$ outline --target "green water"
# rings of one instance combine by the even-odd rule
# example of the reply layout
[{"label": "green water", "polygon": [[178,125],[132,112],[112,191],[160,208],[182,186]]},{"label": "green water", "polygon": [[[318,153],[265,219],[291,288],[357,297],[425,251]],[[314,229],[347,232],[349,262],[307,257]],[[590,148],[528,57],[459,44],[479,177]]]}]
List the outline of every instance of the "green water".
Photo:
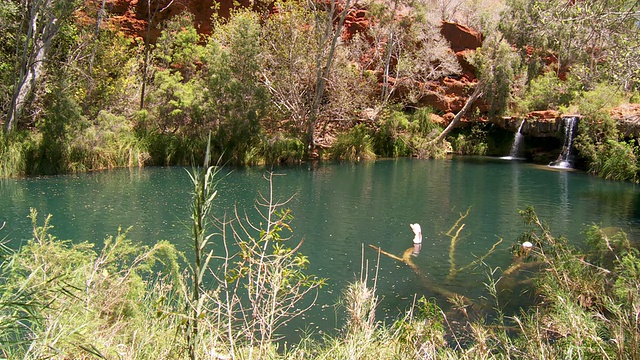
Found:
[{"label": "green water", "polygon": [[[579,244],[585,225],[594,223],[622,228],[635,238],[640,222],[640,199],[636,185],[606,181],[581,173],[555,170],[523,163],[487,158],[455,158],[444,160],[399,159],[355,164],[315,164],[275,169],[274,191],[281,200],[294,196],[289,205],[295,218],[292,223],[295,238],[305,240],[301,249],[311,260],[309,272],[328,278],[328,285],[323,288],[317,304],[305,317],[295,321],[290,329],[302,327],[318,332],[340,326],[334,305],[346,283],[360,276],[362,245],[373,244],[399,256],[410,246],[413,236],[409,223],[421,223],[424,239],[422,250],[413,260],[438,286],[475,298],[484,295],[487,267],[478,267],[449,279],[449,238],[443,235],[456,221],[460,213],[470,209],[455,255],[456,266],[463,266],[483,254],[500,238],[504,239],[496,252],[484,261],[491,267],[507,267],[512,257],[509,250],[525,229],[516,211],[530,205],[534,206],[540,218],[548,222],[554,234],[566,236],[572,243]],[[7,222],[0,238],[7,237],[14,248],[30,237],[29,208],[34,207],[42,214],[53,213],[53,234],[63,239],[98,242],[121,227],[131,227],[129,238],[146,243],[167,238],[184,251],[189,251],[188,223],[191,185],[185,168],[146,168],[142,169],[125,169],[87,174],[0,181],[0,223]],[[411,305],[414,295],[431,297],[435,295],[409,268],[384,256],[379,265],[378,294],[381,298],[380,317],[390,319]],[[231,212],[234,205],[241,209],[251,209],[258,192],[269,194],[264,167],[230,171],[220,185],[216,213]],[[366,246],[364,252],[370,275],[374,273],[377,253]]]}]

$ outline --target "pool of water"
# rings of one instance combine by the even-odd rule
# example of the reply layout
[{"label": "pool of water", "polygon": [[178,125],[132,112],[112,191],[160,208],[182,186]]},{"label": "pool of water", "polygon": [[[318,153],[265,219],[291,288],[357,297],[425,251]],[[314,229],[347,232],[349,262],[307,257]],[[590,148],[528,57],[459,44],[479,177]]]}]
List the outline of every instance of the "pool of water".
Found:
[{"label": "pool of water", "polygon": [[[276,173],[273,184],[274,195],[282,201],[294,196],[287,205],[292,210],[294,241],[305,239],[300,250],[310,258],[309,272],[328,279],[313,309],[303,317],[293,322],[286,332],[301,332],[303,328],[316,332],[330,330],[340,326],[340,311],[335,307],[346,284],[361,276],[363,259],[370,278],[378,271],[377,292],[381,299],[379,317],[391,321],[410,306],[415,296],[435,297],[445,307],[447,301],[429,284],[472,298],[486,296],[484,285],[489,269],[508,266],[513,258],[510,249],[526,229],[517,211],[531,205],[556,235],[562,235],[579,246],[585,226],[595,223],[605,227],[619,227],[636,239],[640,219],[640,198],[635,184],[605,181],[583,173],[485,157],[458,157],[443,160],[398,159],[359,163],[318,163],[272,169],[252,168],[225,171],[216,204],[216,214],[232,213],[234,206],[255,216],[252,209],[259,192],[268,196],[269,184],[264,178],[270,169]],[[100,243],[106,236],[116,234],[119,227],[130,228],[129,238],[149,244],[166,238],[189,254],[189,207],[191,187],[186,168],[165,168],[123,169],[85,174],[0,180],[0,224],[7,223],[0,236],[9,239],[10,246],[17,247],[32,236],[28,208],[36,208],[40,214],[53,214],[53,234],[62,239]],[[377,261],[377,252],[368,247],[370,243],[400,257],[412,244],[413,233],[409,223],[420,223],[424,237],[421,252],[412,258],[428,282],[405,265],[386,256]],[[474,267],[450,277],[451,258],[458,269],[483,255],[500,239],[504,239],[482,266]],[[453,258],[450,253],[450,237],[445,235],[461,214],[467,212]]]}]

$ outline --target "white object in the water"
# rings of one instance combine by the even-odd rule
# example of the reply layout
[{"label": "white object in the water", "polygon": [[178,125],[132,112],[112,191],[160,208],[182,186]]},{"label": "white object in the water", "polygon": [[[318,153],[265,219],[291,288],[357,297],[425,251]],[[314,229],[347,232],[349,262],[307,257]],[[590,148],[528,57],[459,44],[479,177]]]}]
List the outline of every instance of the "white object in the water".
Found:
[{"label": "white object in the water", "polygon": [[526,242],[523,242],[522,247],[527,250],[532,248],[533,246],[534,245],[530,242],[528,241],[524,241]]},{"label": "white object in the water", "polygon": [[421,226],[417,223],[413,224],[410,224],[410,226],[415,235],[413,239],[413,243],[416,244],[421,244],[422,242],[422,237]]}]

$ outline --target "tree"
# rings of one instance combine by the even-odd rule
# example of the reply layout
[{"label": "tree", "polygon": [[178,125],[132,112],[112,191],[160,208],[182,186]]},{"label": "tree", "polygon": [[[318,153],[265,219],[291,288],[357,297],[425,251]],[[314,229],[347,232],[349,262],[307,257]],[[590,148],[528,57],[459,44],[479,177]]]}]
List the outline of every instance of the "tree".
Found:
[{"label": "tree", "polygon": [[508,40],[520,48],[524,56],[526,51],[533,52],[535,62],[531,63],[530,79],[538,75],[537,71],[545,59],[557,57],[557,66],[555,70],[559,72],[570,68],[572,73],[576,75],[588,86],[604,81],[617,83],[627,90],[637,90],[640,86],[640,57],[637,50],[640,45],[640,27],[638,23],[640,16],[640,3],[636,0],[586,0],[578,1],[556,0],[546,1],[508,0],[508,8],[503,14],[500,28]]},{"label": "tree", "polygon": [[511,98],[511,88],[515,84],[516,76],[519,72],[520,63],[519,58],[514,51],[512,47],[503,40],[494,35],[486,40],[481,48],[477,50],[472,60],[476,68],[477,76],[478,80],[471,94],[463,107],[455,116],[451,122],[431,143],[435,144],[441,142],[446,136],[458,123],[461,119],[478,99],[483,98],[488,102],[493,113],[498,114],[505,112]]},{"label": "tree", "polygon": [[161,0],[156,0],[153,7],[151,0],[146,0],[147,18],[147,26],[144,41],[144,53],[142,73],[142,81],[140,99],[140,109],[144,109],[145,107],[146,88],[149,75],[149,65],[151,53],[151,29],[155,26],[154,22],[158,13],[162,12],[169,8],[173,4],[174,0],[166,0],[162,3]]},{"label": "tree", "polygon": [[164,24],[164,28],[160,36],[157,40],[155,50],[148,66],[148,71],[153,74],[153,81],[149,83],[145,101],[149,108],[149,126],[161,133],[173,133],[180,132],[187,135],[197,134],[202,130],[203,120],[204,93],[201,89],[206,88],[203,77],[203,66],[197,66],[205,60],[205,47],[199,43],[200,37],[192,26],[193,17],[180,15],[175,17]]},{"label": "tree", "polygon": [[13,92],[9,106],[5,126],[5,132],[11,132],[21,112],[29,101],[29,97],[44,74],[44,66],[49,54],[53,40],[62,26],[70,17],[72,13],[76,8],[76,1],[58,0],[40,0],[30,1],[22,0],[19,5],[22,11],[23,17],[21,21],[22,25],[20,33],[21,39],[16,42],[16,53],[20,55],[16,61],[16,65]]},{"label": "tree", "polygon": [[0,96],[0,115],[4,121],[6,117],[13,91],[14,67],[16,59],[16,50],[19,39],[19,19],[21,15],[18,3],[11,1],[0,2]]},{"label": "tree", "polygon": [[252,162],[252,154],[262,135],[261,121],[266,115],[269,94],[260,79],[260,27],[257,14],[248,11],[241,11],[232,15],[227,24],[218,24],[207,45],[206,70],[206,124],[213,129],[214,146],[228,160],[243,164]]},{"label": "tree", "polygon": [[315,23],[314,22],[316,39],[318,43],[316,57],[316,69],[315,84],[311,105],[307,122],[306,145],[309,150],[313,150],[316,146],[315,131],[316,125],[320,112],[326,86],[326,83],[330,73],[336,50],[346,17],[351,10],[352,5],[351,0],[346,0],[342,9],[339,9],[337,0],[332,0],[328,2],[309,1],[310,7],[314,15]]}]

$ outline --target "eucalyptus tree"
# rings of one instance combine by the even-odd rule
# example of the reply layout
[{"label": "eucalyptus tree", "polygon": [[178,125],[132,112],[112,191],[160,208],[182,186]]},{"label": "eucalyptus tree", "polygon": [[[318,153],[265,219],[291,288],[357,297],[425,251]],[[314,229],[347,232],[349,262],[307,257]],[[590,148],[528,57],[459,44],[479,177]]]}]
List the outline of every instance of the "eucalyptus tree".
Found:
[{"label": "eucalyptus tree", "polygon": [[18,20],[20,24],[16,41],[15,75],[11,98],[6,117],[5,126],[6,132],[11,132],[15,125],[22,111],[29,102],[39,81],[41,81],[54,39],[63,25],[71,19],[71,15],[78,5],[78,1],[68,0],[14,0],[13,4],[19,8],[18,14],[22,15]]},{"label": "eucalyptus tree", "polygon": [[309,150],[316,147],[315,128],[319,117],[328,79],[330,74],[343,28],[344,22],[352,7],[357,0],[353,4],[351,0],[345,0],[344,4],[339,4],[337,0],[324,1],[322,2],[311,0],[307,2],[314,16],[314,21],[315,37],[317,44],[315,56],[315,68],[316,74],[312,100],[308,115],[306,137],[306,144]]},{"label": "eucalyptus tree", "polygon": [[475,102],[482,98],[489,104],[491,113],[500,114],[506,111],[511,100],[513,88],[518,84],[517,79],[521,77],[521,61],[511,46],[499,37],[499,32],[485,40],[482,47],[478,49],[470,60],[475,65],[478,80],[463,107],[455,116],[451,122],[431,143],[436,144],[443,140],[446,136],[459,122],[464,115],[471,109]]},{"label": "eucalyptus tree", "polygon": [[142,76],[140,98],[140,109],[145,109],[145,102],[147,82],[149,77],[149,65],[151,54],[151,31],[155,25],[156,18],[158,14],[165,11],[173,4],[174,0],[167,0],[163,1],[159,0],[155,0],[152,7],[152,0],[146,0],[147,19],[147,24],[144,39],[144,54],[142,68]]},{"label": "eucalyptus tree", "polygon": [[640,86],[640,3],[636,0],[587,0],[577,1],[555,0],[509,0],[500,25],[501,30],[509,41],[519,47],[524,55],[527,51],[537,56],[538,62],[532,62],[530,74],[535,76],[545,58],[557,57],[557,72],[568,68],[589,87],[598,82],[604,81],[619,84],[626,90],[637,90]]},{"label": "eucalyptus tree", "polygon": [[263,37],[265,44],[263,52],[265,67],[262,73],[263,80],[272,96],[275,107],[286,117],[290,117],[293,131],[304,138],[308,150],[312,150],[316,145],[316,125],[326,114],[327,90],[331,85],[331,76],[334,69],[336,60],[344,45],[341,40],[345,20],[355,4],[350,0],[341,3],[336,0],[324,1],[310,1],[298,4],[278,0],[275,5],[278,10],[266,20]]},{"label": "eucalyptus tree", "polygon": [[257,14],[247,10],[240,10],[232,15],[226,23],[218,23],[214,28],[214,32],[206,46],[206,60],[207,72],[205,76],[206,89],[205,94],[205,120],[208,126],[213,129],[213,147],[224,155],[225,159],[237,163],[250,163],[256,160],[254,156],[262,134],[261,121],[267,116],[268,92],[260,78],[261,65],[260,60],[261,49],[260,44],[260,26]]},{"label": "eucalyptus tree", "polygon": [[0,2],[0,100],[0,113],[2,117],[1,121],[6,120],[6,116],[11,98],[13,86],[15,56],[16,52],[16,45],[19,38],[18,33],[20,13],[20,9],[17,2],[8,1],[4,2]]},{"label": "eucalyptus tree", "polygon": [[179,132],[188,136],[199,133],[203,125],[204,87],[204,68],[196,64],[203,64],[206,54],[205,46],[199,43],[201,39],[196,30],[192,25],[193,21],[192,17],[187,15],[179,15],[169,20],[163,24],[164,28],[155,45],[155,49],[148,65],[148,75],[152,80],[148,82],[145,99],[148,109],[144,111],[148,114],[146,126],[152,131],[163,133],[174,133]]}]

